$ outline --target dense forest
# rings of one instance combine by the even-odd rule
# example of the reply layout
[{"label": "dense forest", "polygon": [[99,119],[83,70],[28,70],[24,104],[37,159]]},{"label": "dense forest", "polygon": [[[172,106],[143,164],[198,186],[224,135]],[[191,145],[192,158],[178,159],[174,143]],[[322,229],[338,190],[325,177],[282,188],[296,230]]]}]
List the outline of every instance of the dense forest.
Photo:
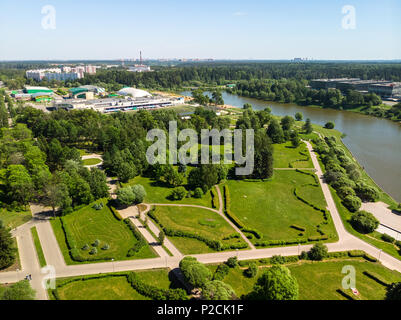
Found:
[{"label": "dense forest", "polygon": [[[154,89],[175,89],[187,86],[216,85],[223,85],[231,82],[269,79],[276,80],[284,79],[307,80],[318,78],[356,77],[363,79],[383,79],[395,81],[401,81],[401,63],[336,63],[332,62],[320,63],[259,62],[236,62],[228,63],[217,62],[213,63],[184,64],[173,67],[164,67],[158,66],[154,67],[154,72],[142,73],[134,73],[117,69],[99,70],[96,75],[89,75],[77,81],[66,83],[67,87],[83,84],[97,84],[105,86],[112,85],[117,89],[122,86],[133,86]],[[36,82],[24,78],[24,69],[43,67],[43,65],[16,63],[3,64],[0,67],[0,80],[5,81],[10,88],[16,88],[26,83],[33,84]]]}]

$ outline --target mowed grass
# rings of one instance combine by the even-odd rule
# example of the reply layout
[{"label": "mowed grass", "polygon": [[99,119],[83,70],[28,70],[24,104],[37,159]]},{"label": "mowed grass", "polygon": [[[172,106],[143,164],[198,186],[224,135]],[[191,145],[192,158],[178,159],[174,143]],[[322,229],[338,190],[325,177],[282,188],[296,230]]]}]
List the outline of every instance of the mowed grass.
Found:
[{"label": "mowed grass", "polygon": [[[220,240],[224,244],[240,241],[242,243],[243,239],[222,240],[236,231],[217,213],[202,208],[182,207],[168,207],[158,206],[154,213],[157,218],[164,227],[200,235],[211,240]],[[208,246],[199,240],[180,237],[172,237],[171,240],[183,254],[193,254],[207,252],[214,252]]]},{"label": "mowed grass", "polygon": [[39,261],[41,267],[43,267],[47,265],[45,257],[43,251],[38,234],[37,229],[38,228],[35,227],[31,228],[32,238],[33,238],[36,251]]},{"label": "mowed grass", "polygon": [[[255,229],[262,233],[265,240],[285,240],[299,238],[301,233],[290,226],[295,225],[300,226],[307,229],[303,236],[318,236],[317,225],[323,223],[323,216],[321,212],[315,210],[296,198],[293,191],[296,186],[297,190],[301,190],[305,184],[314,184],[315,182],[311,176],[293,171],[275,171],[272,179],[268,181],[237,181],[231,180],[227,181],[231,198],[231,211],[249,228]],[[326,207],[323,194],[320,187],[313,187],[307,186],[302,191],[302,196],[309,201],[321,206],[322,208]],[[333,224],[330,221],[329,224],[320,226],[327,235],[336,233]]]},{"label": "mowed grass", "polygon": [[32,219],[32,215],[30,211],[17,212],[13,211],[7,211],[7,210],[3,208],[1,209],[0,207],[0,220],[3,221],[3,225],[7,226],[7,227],[12,229],[17,227],[31,220]]},{"label": "mowed grass", "polygon": [[206,207],[211,207],[211,198],[210,191],[208,192],[199,199],[191,197],[192,198],[185,198],[179,201],[173,201],[168,198],[174,188],[170,188],[163,183],[162,182],[158,182],[152,179],[138,176],[137,178],[131,179],[129,183],[123,185],[131,185],[138,184],[143,185],[147,193],[144,202],[151,204],[163,204],[167,203],[178,204],[185,204],[198,205]]},{"label": "mowed grass", "polygon": [[97,158],[91,158],[87,159],[84,159],[83,161],[83,165],[86,166],[96,165],[102,162],[101,161],[101,160]]},{"label": "mowed grass", "polygon": [[[401,281],[401,274],[386,268],[379,263],[374,263],[359,259],[346,259],[348,260],[313,262],[303,262],[286,266],[290,269],[292,275],[296,278],[299,286],[299,300],[342,300],[346,299],[335,290],[342,289],[342,281],[345,275],[341,272],[344,266],[353,266],[356,271],[356,287],[360,293],[360,298],[364,300],[383,300],[386,292],[386,288],[362,273],[367,271],[377,275],[389,283]],[[225,277],[224,282],[232,286],[238,297],[245,295],[251,292],[257,280],[268,267],[261,267],[256,278],[250,279],[243,275],[244,269],[236,268],[230,270],[229,274]],[[213,272],[217,266],[208,266]],[[345,290],[349,294],[353,295],[350,290]]]},{"label": "mowed grass", "polygon": [[[300,146],[296,148],[292,147],[291,141],[283,144],[274,144],[274,168],[291,168],[291,164],[293,168],[313,168],[313,164],[311,160],[310,156],[305,143],[301,142]],[[300,154],[300,152],[305,153],[307,156]]]},{"label": "mowed grass", "polygon": [[[138,293],[127,281],[123,272],[120,276],[108,277],[97,279],[90,279],[91,275],[86,278],[89,280],[71,282],[64,285],[64,283],[69,281],[75,278],[66,278],[57,280],[58,293],[61,300],[149,300],[149,298]],[[176,288],[176,284],[170,281],[169,274],[169,270],[165,269],[157,269],[159,270],[141,271],[136,272],[145,283],[164,289],[172,287]]]},{"label": "mowed grass", "polygon": [[[94,257],[99,259],[112,257],[116,260],[139,259],[152,258],[157,256],[149,246],[144,247],[134,257],[127,257],[127,253],[137,241],[128,226],[122,221],[117,220],[107,206],[105,201],[103,201],[104,207],[100,210],[96,210],[92,208],[92,204],[68,215],[63,218],[64,223],[67,227],[76,243],[82,257]],[[59,220],[53,220],[52,225],[67,263],[72,261],[67,248],[65,236]],[[95,240],[99,240],[100,244],[97,248],[97,254],[93,255],[88,254],[90,250],[85,251],[80,249],[86,244],[91,247]],[[106,243],[111,247],[107,250],[101,250]]]}]

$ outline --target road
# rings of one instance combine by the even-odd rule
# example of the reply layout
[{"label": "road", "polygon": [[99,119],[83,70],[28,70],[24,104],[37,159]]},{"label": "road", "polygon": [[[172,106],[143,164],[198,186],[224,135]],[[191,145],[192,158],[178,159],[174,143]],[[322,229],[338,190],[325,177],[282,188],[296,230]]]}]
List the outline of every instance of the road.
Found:
[{"label": "road", "polygon": [[[47,264],[54,267],[56,271],[56,277],[66,277],[115,272],[161,268],[168,268],[173,269],[177,268],[183,256],[167,239],[166,246],[174,254],[171,256],[161,247],[155,251],[159,254],[158,258],[142,260],[133,260],[99,263],[72,265],[66,265],[49,221],[39,213],[43,208],[31,206],[34,217],[31,221],[18,228],[13,233],[17,238],[22,267],[22,271],[16,272],[6,272],[0,273],[0,283],[11,283],[23,279],[26,274],[33,274],[32,285],[37,292],[37,299],[47,299],[46,291],[41,287],[41,280],[43,276],[40,272],[39,264],[30,231],[31,226],[37,226],[39,236]],[[352,235],[345,229],[329,188],[323,178],[323,172],[310,143],[305,141],[327,203],[327,208],[330,212],[340,240],[335,243],[327,243],[329,252],[333,252],[353,250],[362,250],[374,257],[378,258],[384,266],[401,272],[401,261],[385,253],[373,246]],[[303,251],[308,251],[313,245],[304,245],[302,246],[280,247],[261,249],[255,249],[252,245],[250,250],[245,250],[194,255],[201,263],[220,263],[225,261],[230,257],[236,256],[241,260],[268,258],[276,255],[289,256],[298,255]],[[146,230],[135,216],[136,211],[131,208],[126,212],[122,212],[125,216],[129,216],[150,244],[155,248],[156,239]],[[219,202],[219,210],[199,206],[166,204],[147,204],[147,211],[151,205],[168,206],[197,207],[210,210],[219,214],[232,226],[231,222],[223,213],[223,205],[221,193],[218,188]],[[158,228],[150,221],[149,226],[154,234],[158,234]],[[235,230],[244,236],[239,229],[233,226]]]}]

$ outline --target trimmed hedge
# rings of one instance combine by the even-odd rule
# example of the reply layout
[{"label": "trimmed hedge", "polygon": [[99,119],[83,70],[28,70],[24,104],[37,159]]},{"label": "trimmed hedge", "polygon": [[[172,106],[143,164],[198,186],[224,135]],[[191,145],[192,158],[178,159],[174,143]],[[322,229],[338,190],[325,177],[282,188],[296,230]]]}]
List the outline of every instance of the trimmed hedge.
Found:
[{"label": "trimmed hedge", "polygon": [[215,193],[214,189],[213,187],[210,191],[211,199],[211,204],[213,209],[216,209],[217,208],[216,203],[216,199],[217,197]]},{"label": "trimmed hedge", "polygon": [[388,287],[392,284],[384,280],[379,276],[371,272],[365,271],[362,273],[371,279],[375,281],[381,285],[386,286],[384,287]]},{"label": "trimmed hedge", "polygon": [[305,232],[306,230],[305,228],[294,224],[289,227],[299,231]]},{"label": "trimmed hedge", "polygon": [[339,289],[335,290],[341,295],[347,299],[350,300],[356,300],[355,298],[347,293],[341,289]]},{"label": "trimmed hedge", "polygon": [[104,261],[111,260],[114,258],[112,257],[104,257],[100,258],[92,257],[86,257],[82,256],[77,246],[76,242],[74,238],[70,232],[67,226],[64,222],[63,217],[60,217],[61,226],[65,236],[67,246],[69,250],[69,252],[71,259],[78,262],[93,261]]},{"label": "trimmed hedge", "polygon": [[113,214],[113,215],[118,221],[122,221],[123,219],[123,218],[120,214],[114,207],[109,204],[107,204],[108,207]]},{"label": "trimmed hedge", "polygon": [[153,211],[148,212],[148,216],[154,220],[161,228],[167,236],[176,237],[182,237],[195,239],[205,243],[208,247],[217,251],[222,251],[230,249],[243,249],[249,247],[245,242],[230,244],[224,244],[218,240],[212,240],[201,235],[189,232],[178,230],[176,230],[163,226],[159,219],[158,220]]},{"label": "trimmed hedge", "polygon": [[127,256],[127,257],[131,257],[133,256],[146,246],[147,246],[147,241],[137,229],[133,223],[129,218],[125,218],[124,221],[133,234],[137,241],[132,248],[128,251]]},{"label": "trimmed hedge", "polygon": [[62,283],[62,284],[55,289],[51,291],[53,295],[56,300],[60,300],[58,289],[70,283],[80,281],[84,281],[108,278],[109,277],[123,277],[125,276],[128,282],[132,287],[135,290],[142,295],[150,298],[154,300],[188,300],[185,290],[181,289],[161,289],[143,282],[136,273],[131,272],[127,274],[118,274],[98,275],[94,276],[71,279]]}]

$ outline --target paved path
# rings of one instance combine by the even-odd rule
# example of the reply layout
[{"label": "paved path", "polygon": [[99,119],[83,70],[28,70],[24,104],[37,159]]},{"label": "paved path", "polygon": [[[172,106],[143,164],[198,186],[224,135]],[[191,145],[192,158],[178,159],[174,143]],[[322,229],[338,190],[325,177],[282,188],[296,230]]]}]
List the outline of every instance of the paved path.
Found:
[{"label": "paved path", "polygon": [[363,203],[360,209],[371,213],[379,220],[381,224],[385,226],[395,230],[401,233],[401,214],[397,214],[393,212],[393,211],[389,209],[387,204],[382,202],[378,202],[374,203]]},{"label": "paved path", "polygon": [[[23,271],[6,272],[0,273],[0,283],[8,283],[15,282],[24,278],[26,274],[32,274],[33,278],[32,285],[37,291],[37,299],[47,299],[46,292],[41,288],[40,283],[41,278],[38,261],[32,238],[30,234],[30,228],[36,224],[39,236],[45,255],[47,263],[56,267],[56,277],[66,277],[104,273],[161,268],[168,268],[173,269],[177,268],[182,257],[177,252],[173,252],[174,256],[170,257],[162,248],[156,250],[160,254],[159,258],[140,260],[131,260],[112,262],[84,264],[66,266],[48,220],[42,219],[35,212],[33,220],[13,231],[13,235],[17,237]],[[326,244],[330,252],[354,250],[362,250],[381,261],[384,266],[401,272],[401,261],[383,252],[375,247],[348,233],[343,224],[328,186],[323,179],[323,173],[310,143],[306,142],[314,166],[336,229],[340,240],[336,243]],[[252,250],[245,250],[194,255],[201,263],[220,263],[225,261],[230,257],[236,256],[241,260],[267,258],[277,255],[290,256],[299,254],[310,249],[312,245],[302,245],[304,246],[281,247]],[[156,239],[141,225],[139,220],[131,217],[131,219],[150,243],[154,243]],[[220,190],[218,190],[220,205],[219,210],[191,205],[178,205],[182,207],[197,207],[210,210],[222,215],[222,202]],[[178,206],[173,204],[155,204],[161,206]]]}]

